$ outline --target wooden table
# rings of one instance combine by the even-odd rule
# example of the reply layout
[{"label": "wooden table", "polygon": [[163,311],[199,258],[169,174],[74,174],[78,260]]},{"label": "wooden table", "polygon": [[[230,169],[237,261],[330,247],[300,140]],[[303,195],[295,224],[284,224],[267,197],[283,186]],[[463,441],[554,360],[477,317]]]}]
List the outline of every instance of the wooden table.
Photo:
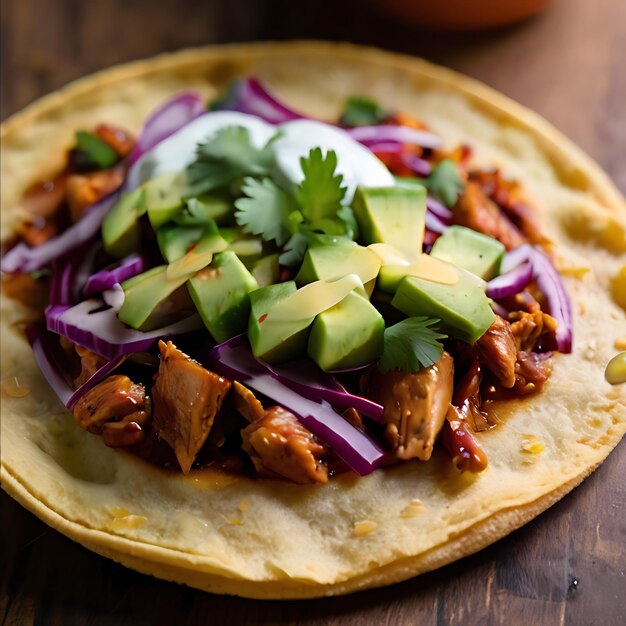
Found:
[{"label": "wooden table", "polygon": [[[4,624],[120,625],[125,624],[340,624],[344,625],[413,624],[591,624],[614,625],[626,623],[626,509],[626,450],[623,443],[581,487],[527,526],[476,555],[403,584],[346,597],[306,602],[266,602],[214,596],[140,575],[93,554],[51,530],[2,493],[0,514],[2,519],[0,617]],[[77,77],[112,64],[188,46],[230,41],[297,38],[346,39],[423,56],[475,76],[541,113],[596,158],[626,192],[626,4],[621,0],[560,0],[542,16],[518,26],[487,34],[447,35],[420,32],[389,20],[357,0],[336,0],[332,3],[242,0],[220,3],[209,0],[2,0],[2,114],[3,118],[41,95]]]}]

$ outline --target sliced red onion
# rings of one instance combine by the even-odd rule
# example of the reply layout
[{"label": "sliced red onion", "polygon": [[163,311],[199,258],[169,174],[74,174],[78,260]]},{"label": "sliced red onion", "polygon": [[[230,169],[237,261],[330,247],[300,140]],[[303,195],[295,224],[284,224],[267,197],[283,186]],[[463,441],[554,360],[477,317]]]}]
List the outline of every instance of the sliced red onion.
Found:
[{"label": "sliced red onion", "polygon": [[257,116],[270,123],[277,124],[299,119],[308,119],[308,117],[297,112],[283,104],[273,95],[255,78],[247,78],[233,83],[225,99],[216,106],[216,110],[234,111]]},{"label": "sliced red onion", "polygon": [[129,166],[136,161],[146,152],[196,118],[206,112],[206,107],[200,95],[194,92],[182,92],[151,114],[141,130],[134,147],[129,157]]},{"label": "sliced red onion", "polygon": [[411,144],[426,148],[436,148],[442,145],[441,139],[432,133],[403,126],[395,125],[377,125],[373,126],[361,126],[344,130],[355,140],[367,146],[378,144],[382,142],[397,142],[407,144]]},{"label": "sliced red onion", "polygon": [[42,268],[63,255],[73,250],[89,240],[97,234],[100,228],[103,218],[118,199],[120,193],[116,191],[103,199],[86,210],[82,219],[59,235],[38,246],[31,247],[21,242],[9,251],[3,258],[0,265],[1,271],[10,273],[18,271],[31,272]]},{"label": "sliced red onion", "polygon": [[84,383],[75,391],[66,376],[67,368],[67,358],[58,344],[58,338],[36,324],[30,324],[26,330],[27,337],[32,348],[35,358],[42,373],[63,404],[71,411],[77,401],[90,389],[118,367],[125,360],[126,356],[121,356],[106,363],[100,368]]},{"label": "sliced red onion", "polygon": [[505,255],[502,264],[502,271],[507,273],[528,261],[532,268],[532,277],[547,300],[549,314],[557,320],[557,328],[555,333],[557,346],[561,353],[571,353],[573,345],[573,315],[571,301],[566,291],[560,276],[546,255],[538,249],[529,244],[525,244]]},{"label": "sliced red onion", "polygon": [[335,381],[334,377],[323,372],[313,362],[307,361],[297,362],[286,367],[274,367],[266,366],[280,381],[301,395],[312,400],[325,400],[334,406],[345,409],[353,408],[379,422],[385,409],[380,405],[366,398],[351,394]]},{"label": "sliced red onion", "polygon": [[121,365],[126,360],[126,355],[122,355],[114,359],[110,360],[92,374],[81,386],[77,388],[65,404],[69,410],[73,410],[75,405],[81,397],[107,376]]},{"label": "sliced red onion", "polygon": [[392,155],[397,157],[403,165],[411,170],[414,175],[421,177],[427,177],[431,172],[432,168],[430,163],[414,154],[407,153],[402,144],[395,141],[387,141],[385,142],[374,142],[368,143],[368,147],[374,154],[380,158],[384,155]]},{"label": "sliced red onion", "polygon": [[217,372],[240,381],[277,402],[292,412],[305,427],[328,446],[356,472],[361,475],[370,474],[384,461],[384,453],[376,443],[338,414],[326,403],[320,403],[304,397],[272,375],[271,371],[253,357],[244,333],[212,348],[207,357],[208,365]]},{"label": "sliced red onion", "polygon": [[443,233],[447,229],[448,225],[441,221],[439,217],[427,210],[425,216],[425,223],[426,229],[438,234]]},{"label": "sliced red onion", "polygon": [[116,283],[111,288],[102,292],[101,296],[104,302],[111,307],[118,313],[124,302],[125,297],[125,293],[120,283]]},{"label": "sliced red onion", "polygon": [[497,299],[516,295],[522,291],[531,281],[533,276],[533,270],[532,265],[528,262],[524,262],[512,270],[497,277],[491,280],[487,283],[486,296]]},{"label": "sliced red onion", "polygon": [[50,289],[49,302],[52,305],[72,305],[74,302],[73,287],[73,279],[75,268],[73,264],[66,257],[62,257],[54,262]]},{"label": "sliced red onion", "polygon": [[201,328],[203,324],[199,316],[195,315],[167,326],[147,332],[139,331],[128,327],[120,321],[114,308],[102,308],[107,306],[101,299],[88,299],[72,307],[62,306],[51,306],[46,309],[45,315],[48,329],[108,359],[114,359],[122,355],[148,350],[159,338],[187,333]]},{"label": "sliced red onion", "polygon": [[494,313],[495,313],[502,318],[506,320],[508,317],[508,312],[506,308],[500,304],[492,300],[490,303],[492,309]]},{"label": "sliced red onion", "polygon": [[449,224],[453,217],[453,212],[444,205],[430,196],[428,196],[426,200],[426,205],[428,210],[438,217],[443,223]]},{"label": "sliced red onion", "polygon": [[113,288],[115,284],[120,283],[148,269],[148,262],[145,256],[135,253],[133,253],[120,261],[94,274],[88,278],[83,291],[86,296],[102,293],[104,291]]},{"label": "sliced red onion", "polygon": [[402,161],[404,165],[410,169],[413,173],[420,177],[427,177],[431,172],[432,168],[430,164],[425,160],[413,154],[404,154],[402,157]]},{"label": "sliced red onion", "polygon": [[35,359],[44,377],[50,386],[55,392],[63,404],[67,406],[68,401],[70,400],[74,392],[72,387],[64,375],[64,370],[63,365],[66,361],[56,338],[48,333],[42,328],[36,324],[30,324],[26,329],[27,338],[32,348]]}]

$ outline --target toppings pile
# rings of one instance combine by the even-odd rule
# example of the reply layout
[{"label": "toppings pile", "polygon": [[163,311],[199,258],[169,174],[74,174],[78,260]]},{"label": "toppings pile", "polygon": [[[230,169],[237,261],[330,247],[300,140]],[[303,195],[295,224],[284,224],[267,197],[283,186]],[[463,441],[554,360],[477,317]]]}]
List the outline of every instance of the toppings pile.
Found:
[{"label": "toppings pile", "polygon": [[22,202],[32,216],[5,245],[2,267],[4,292],[34,308],[45,306],[45,324],[31,322],[26,332],[42,372],[82,429],[101,436],[107,446],[124,448],[156,464],[186,473],[201,467],[306,483],[325,483],[336,473],[351,470],[363,476],[386,464],[429,459],[435,450],[446,450],[459,471],[480,472],[488,463],[479,435],[498,423],[494,402],[540,392],[550,375],[553,352],[572,352],[572,304],[550,259],[550,249],[519,184],[494,171],[475,170],[468,145],[445,151],[439,138],[414,117],[385,110],[368,98],[350,98],[335,126],[311,119],[283,105],[254,78],[238,81],[208,108],[194,93],[183,93],[152,114],[137,139],[109,125],[77,132],[63,173],[28,190]]}]

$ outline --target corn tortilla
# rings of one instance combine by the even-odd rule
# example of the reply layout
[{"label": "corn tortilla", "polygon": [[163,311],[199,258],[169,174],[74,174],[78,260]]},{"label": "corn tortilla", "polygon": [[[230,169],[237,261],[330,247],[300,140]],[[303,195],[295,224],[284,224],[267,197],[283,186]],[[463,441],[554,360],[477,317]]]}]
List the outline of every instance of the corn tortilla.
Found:
[{"label": "corn tortilla", "polygon": [[142,572],[210,591],[256,598],[306,598],[345,593],[400,581],[474,553],[532,519],[579,484],[618,444],[626,429],[626,385],[610,386],[604,379],[604,367],[614,353],[613,342],[626,333],[625,312],[611,298],[611,281],[626,263],[626,206],[620,193],[592,160],[540,117],[480,83],[419,59],[346,44],[294,42],[211,47],[170,54],[110,69],[80,80],[40,100],[6,121],[1,127],[2,235],[5,239],[22,215],[19,202],[26,187],[58,169],[75,130],[107,122],[137,132],[149,112],[177,91],[191,88],[212,99],[234,76],[256,75],[291,106],[320,119],[335,120],[347,95],[371,95],[384,106],[418,116],[451,147],[463,142],[472,146],[475,166],[496,166],[523,185],[553,243],[575,311],[575,342],[573,355],[555,355],[553,373],[542,394],[498,406],[503,425],[479,436],[491,463],[481,475],[459,475],[443,452],[437,452],[428,463],[412,462],[377,471],[363,479],[344,474],[325,485],[301,486],[283,482],[224,476],[200,469],[187,477],[155,468],[123,451],[106,448],[101,439],[78,428],[40,374],[28,344],[10,326],[24,314],[16,302],[2,299],[2,377],[15,377],[30,390],[24,398],[2,394],[1,487],[48,524],[92,550]]}]

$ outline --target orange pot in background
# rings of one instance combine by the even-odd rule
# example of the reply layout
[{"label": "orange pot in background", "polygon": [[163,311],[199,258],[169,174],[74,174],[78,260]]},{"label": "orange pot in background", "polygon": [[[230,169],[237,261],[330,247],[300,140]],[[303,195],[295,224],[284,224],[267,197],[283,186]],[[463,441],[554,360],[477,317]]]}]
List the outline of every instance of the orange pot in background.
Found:
[{"label": "orange pot in background", "polygon": [[475,30],[507,25],[529,17],[541,11],[549,4],[552,0],[376,0],[376,4],[385,12],[392,16],[408,21],[417,26],[454,30]]}]

